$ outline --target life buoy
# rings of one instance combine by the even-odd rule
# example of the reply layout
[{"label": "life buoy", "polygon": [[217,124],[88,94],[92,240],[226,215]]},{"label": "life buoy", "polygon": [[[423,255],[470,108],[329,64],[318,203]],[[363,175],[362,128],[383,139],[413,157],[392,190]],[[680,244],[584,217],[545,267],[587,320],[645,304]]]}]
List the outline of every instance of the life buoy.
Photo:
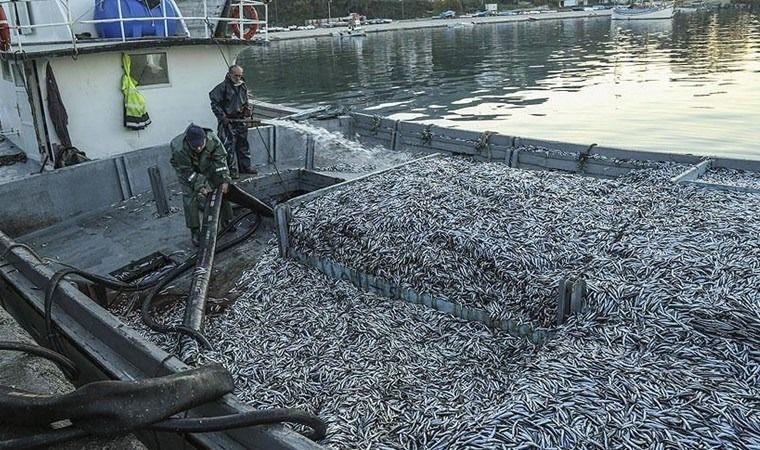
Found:
[{"label": "life buoy", "polygon": [[0,5],[0,50],[4,51],[8,51],[10,48],[11,39],[10,34],[10,28],[7,22],[7,18],[5,14],[4,10]]},{"label": "life buoy", "polygon": [[[250,5],[242,5],[240,3],[231,5],[230,17],[234,19],[240,19],[242,14],[242,18],[248,20],[258,21],[258,15],[256,9]],[[257,32],[258,27],[258,23],[250,23],[247,30],[242,37],[246,40],[251,40]],[[231,25],[233,36],[240,37],[240,24],[233,21]]]}]

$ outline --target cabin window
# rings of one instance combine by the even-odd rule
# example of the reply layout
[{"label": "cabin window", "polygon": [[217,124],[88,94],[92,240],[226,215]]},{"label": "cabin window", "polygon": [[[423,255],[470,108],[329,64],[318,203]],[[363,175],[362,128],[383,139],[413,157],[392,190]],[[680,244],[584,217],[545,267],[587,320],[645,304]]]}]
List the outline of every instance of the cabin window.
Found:
[{"label": "cabin window", "polygon": [[8,61],[3,61],[1,62],[2,68],[2,74],[3,80],[8,81],[13,81],[10,65]]},{"label": "cabin window", "polygon": [[25,87],[25,77],[24,77],[22,65],[16,63],[12,64],[12,69],[16,87]]},{"label": "cabin window", "polygon": [[131,76],[136,81],[138,86],[143,86],[169,84],[167,57],[165,52],[149,53],[130,54],[131,62]]}]

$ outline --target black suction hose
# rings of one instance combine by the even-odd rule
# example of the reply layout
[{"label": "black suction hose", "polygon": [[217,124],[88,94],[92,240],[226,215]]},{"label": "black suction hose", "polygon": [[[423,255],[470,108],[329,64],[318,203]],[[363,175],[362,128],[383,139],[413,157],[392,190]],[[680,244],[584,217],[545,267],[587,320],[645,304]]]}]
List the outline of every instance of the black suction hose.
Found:
[{"label": "black suction hose", "polygon": [[327,424],[317,416],[298,409],[290,408],[277,408],[266,410],[255,410],[242,413],[216,417],[194,418],[170,418],[154,424],[150,428],[156,431],[167,431],[185,433],[214,432],[259,425],[275,424],[284,422],[300,424],[310,427],[312,431],[304,434],[309,438],[316,441],[325,438],[327,430]]},{"label": "black suction hose", "polygon": [[[150,312],[153,300],[157,294],[173,280],[183,272],[193,267],[196,255],[194,255],[177,268],[182,270],[174,270],[161,280],[150,292],[143,302],[141,308],[141,317],[146,326],[155,331],[163,333],[175,332],[184,334],[194,338],[207,349],[211,348],[210,343],[197,331],[183,325],[171,326],[158,323],[151,317]],[[216,254],[223,252],[237,245],[252,236],[257,230],[261,222],[260,215],[256,214],[257,219],[253,226],[243,235],[217,246]],[[254,213],[249,212],[236,219],[221,231],[220,235],[224,234],[244,219]]]},{"label": "black suction hose", "polygon": [[31,354],[45,358],[54,362],[63,370],[70,379],[76,378],[78,375],[78,371],[74,362],[59,353],[56,352],[41,346],[11,341],[0,341],[0,350],[23,352]]},{"label": "black suction hose", "polygon": [[57,445],[77,439],[83,438],[89,436],[89,432],[71,426],[30,436],[26,436],[0,441],[0,449],[17,450],[21,449],[42,448],[53,448]]},{"label": "black suction hose", "polygon": [[[188,327],[182,325],[170,326],[157,323],[150,316],[151,304],[156,295],[172,281],[193,267],[197,254],[193,254],[180,264],[162,277],[140,284],[126,283],[71,267],[64,268],[53,275],[46,289],[44,310],[46,331],[48,341],[59,353],[63,353],[64,349],[53,328],[52,313],[53,296],[60,283],[66,276],[75,275],[98,285],[122,292],[138,292],[151,289],[151,291],[142,304],[141,317],[145,324],[154,331],[164,333],[179,333],[190,337],[198,341],[205,349],[212,348],[207,339],[200,333]],[[237,245],[254,234],[261,222],[260,215],[257,214],[257,220],[248,232],[217,247],[217,254]],[[223,229],[218,235],[223,235],[240,222],[255,213],[249,212],[237,218]]]}]

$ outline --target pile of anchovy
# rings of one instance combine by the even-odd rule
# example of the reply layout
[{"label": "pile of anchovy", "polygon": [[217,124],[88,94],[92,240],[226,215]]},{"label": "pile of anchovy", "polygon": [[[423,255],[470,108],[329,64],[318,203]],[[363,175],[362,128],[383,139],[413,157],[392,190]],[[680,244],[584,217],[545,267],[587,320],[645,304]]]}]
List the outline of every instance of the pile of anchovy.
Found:
[{"label": "pile of anchovy", "polygon": [[[222,362],[235,377],[237,396],[255,407],[302,407],[329,421],[326,445],[335,448],[458,448],[760,448],[760,294],[760,195],[704,190],[667,181],[684,168],[676,167],[637,171],[613,181],[553,173],[521,171],[498,165],[451,158],[430,161],[359,182],[349,191],[337,191],[294,211],[292,235],[294,246],[463,303],[480,304],[547,324],[553,316],[552,290],[557,276],[576,274],[588,280],[590,292],[584,312],[556,330],[555,338],[542,347],[429,309],[364,293],[348,283],[332,280],[313,269],[276,256],[274,245],[239,281],[240,298],[225,314],[210,317],[205,330],[216,350],[201,354],[202,362]],[[146,333],[167,349],[174,350],[174,339]],[[166,314],[178,321],[182,313],[177,307]]]},{"label": "pile of anchovy", "polygon": [[711,168],[702,175],[698,181],[702,181],[715,183],[732,186],[737,186],[760,190],[760,173],[734,169],[722,168]]},{"label": "pile of anchovy", "polygon": [[[560,281],[566,277],[586,276],[588,267],[597,252],[608,253],[639,217],[651,208],[650,192],[637,191],[636,186],[624,180],[604,180],[545,172],[529,172],[512,169],[503,164],[480,163],[460,158],[440,158],[417,163],[358,182],[351,187],[320,198],[294,210],[289,236],[293,247],[308,256],[315,255],[407,287],[464,305],[487,310],[494,319],[511,319],[541,327],[549,327],[556,318],[557,291]],[[677,173],[682,167],[667,167],[667,173]]]}]

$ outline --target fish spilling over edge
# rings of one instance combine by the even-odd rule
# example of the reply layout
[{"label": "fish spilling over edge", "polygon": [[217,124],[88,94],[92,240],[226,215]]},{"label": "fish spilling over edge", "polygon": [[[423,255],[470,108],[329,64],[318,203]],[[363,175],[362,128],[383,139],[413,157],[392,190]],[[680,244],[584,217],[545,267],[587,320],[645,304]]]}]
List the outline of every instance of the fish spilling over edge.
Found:
[{"label": "fish spilling over edge", "polygon": [[[216,348],[201,355],[201,362],[222,362],[235,377],[237,396],[255,407],[303,407],[330,422],[325,445],[336,448],[659,448],[757,448],[760,444],[760,213],[760,195],[709,191],[668,182],[677,170],[670,166],[636,171],[613,181],[553,173],[520,171],[500,165],[447,157],[357,182],[350,190],[337,191],[294,210],[290,233],[295,247],[463,304],[483,306],[497,316],[514,317],[547,326],[553,318],[557,277],[579,275],[589,282],[589,297],[583,313],[557,329],[555,338],[540,348],[478,323],[466,322],[428,308],[372,295],[290,260],[278,258],[274,246],[243,275],[237,288],[243,295],[225,314],[210,317],[205,332]],[[143,332],[169,351],[176,350],[176,338]],[[181,320],[181,304],[166,312],[166,320]]]}]

